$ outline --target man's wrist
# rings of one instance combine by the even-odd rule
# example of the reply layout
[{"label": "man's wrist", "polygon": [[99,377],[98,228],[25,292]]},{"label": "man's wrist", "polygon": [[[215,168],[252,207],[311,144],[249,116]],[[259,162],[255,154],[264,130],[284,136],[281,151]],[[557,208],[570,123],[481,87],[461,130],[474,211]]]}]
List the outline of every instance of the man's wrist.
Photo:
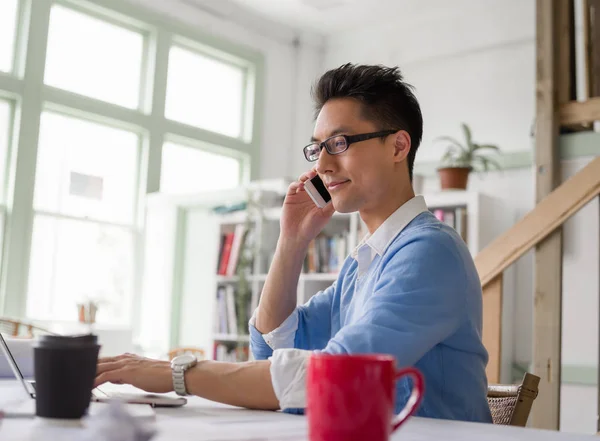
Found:
[{"label": "man's wrist", "polygon": [[164,372],[165,384],[168,384],[168,392],[173,392],[174,390],[172,372],[172,368],[170,362],[166,361],[162,361],[164,362],[160,362],[163,364]]},{"label": "man's wrist", "polygon": [[310,241],[306,242],[305,240],[295,237],[280,237],[277,243],[276,252],[283,253],[286,255],[297,255],[303,258],[307,251]]},{"label": "man's wrist", "polygon": [[198,386],[202,384],[202,376],[206,373],[202,371],[204,371],[207,363],[214,363],[214,361],[208,360],[198,360],[197,364],[191,368],[186,371],[185,376],[186,386],[188,394],[193,395],[197,395],[202,396],[201,391]]}]

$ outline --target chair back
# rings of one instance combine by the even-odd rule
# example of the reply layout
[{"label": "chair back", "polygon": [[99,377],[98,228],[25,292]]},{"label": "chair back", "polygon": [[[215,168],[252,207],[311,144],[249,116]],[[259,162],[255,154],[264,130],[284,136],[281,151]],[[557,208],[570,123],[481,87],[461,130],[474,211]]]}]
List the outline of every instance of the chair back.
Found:
[{"label": "chair back", "polygon": [[540,377],[526,372],[521,384],[517,384],[503,385],[499,384],[489,385],[487,397],[494,424],[518,426],[525,427],[533,402],[538,394],[538,388]]},{"label": "chair back", "polygon": [[32,324],[20,320],[0,317],[0,332],[8,336],[15,338],[32,338],[36,335],[41,334],[51,334],[56,335],[56,334],[48,330]]},{"label": "chair back", "polygon": [[205,354],[204,350],[199,348],[193,347],[178,347],[173,349],[168,352],[168,357],[170,361],[177,356],[185,354],[189,354],[193,355],[197,357],[197,359],[201,360],[205,358]]}]

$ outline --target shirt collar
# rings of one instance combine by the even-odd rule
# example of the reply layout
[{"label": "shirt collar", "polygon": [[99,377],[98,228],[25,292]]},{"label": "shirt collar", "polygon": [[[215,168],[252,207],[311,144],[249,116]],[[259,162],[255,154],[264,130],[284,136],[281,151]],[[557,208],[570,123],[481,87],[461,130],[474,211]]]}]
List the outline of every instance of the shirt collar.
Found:
[{"label": "shirt collar", "polygon": [[[396,236],[417,216],[422,213],[428,211],[428,209],[423,196],[415,196],[401,206],[384,221],[373,234],[367,234],[361,241],[354,250],[351,255],[355,260],[359,260],[359,267],[363,264],[369,264],[375,256],[375,254],[383,255]],[[364,255],[364,251],[360,250],[364,247],[368,247],[372,250],[370,259],[367,262],[362,259],[357,259],[359,254]],[[362,272],[360,268],[358,272]]]}]

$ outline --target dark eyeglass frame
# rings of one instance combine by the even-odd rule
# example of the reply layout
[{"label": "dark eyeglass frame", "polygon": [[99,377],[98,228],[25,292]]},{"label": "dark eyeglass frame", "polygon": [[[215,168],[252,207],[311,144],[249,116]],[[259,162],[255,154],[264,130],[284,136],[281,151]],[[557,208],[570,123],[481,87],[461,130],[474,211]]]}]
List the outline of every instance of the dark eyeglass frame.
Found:
[{"label": "dark eyeglass frame", "polygon": [[[369,133],[352,135],[346,135],[340,134],[332,136],[319,143],[315,142],[312,142],[304,147],[303,151],[305,158],[309,163],[318,160],[318,157],[314,160],[309,159],[308,150],[311,147],[315,144],[319,146],[319,155],[323,148],[331,155],[336,155],[345,152],[349,148],[350,144],[364,141],[376,138],[388,136],[399,131],[397,130],[387,130]],[[328,141],[337,137],[343,137],[346,142],[346,147],[344,150],[337,152],[332,152],[328,147]]]}]

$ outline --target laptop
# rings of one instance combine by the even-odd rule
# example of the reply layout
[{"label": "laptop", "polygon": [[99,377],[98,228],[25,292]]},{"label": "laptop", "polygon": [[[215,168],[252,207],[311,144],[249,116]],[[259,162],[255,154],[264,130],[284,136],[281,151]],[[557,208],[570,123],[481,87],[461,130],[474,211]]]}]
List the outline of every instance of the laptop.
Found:
[{"label": "laptop", "polygon": [[[184,397],[173,397],[153,394],[139,393],[124,393],[106,392],[97,387],[92,390],[91,402],[106,402],[115,399],[131,404],[142,404],[149,405],[153,407],[179,407],[185,405],[188,400]],[[9,365],[15,376],[20,382],[29,396],[34,399],[36,398],[35,381],[30,381],[25,379],[1,333],[0,334],[0,348],[7,360]]]}]

